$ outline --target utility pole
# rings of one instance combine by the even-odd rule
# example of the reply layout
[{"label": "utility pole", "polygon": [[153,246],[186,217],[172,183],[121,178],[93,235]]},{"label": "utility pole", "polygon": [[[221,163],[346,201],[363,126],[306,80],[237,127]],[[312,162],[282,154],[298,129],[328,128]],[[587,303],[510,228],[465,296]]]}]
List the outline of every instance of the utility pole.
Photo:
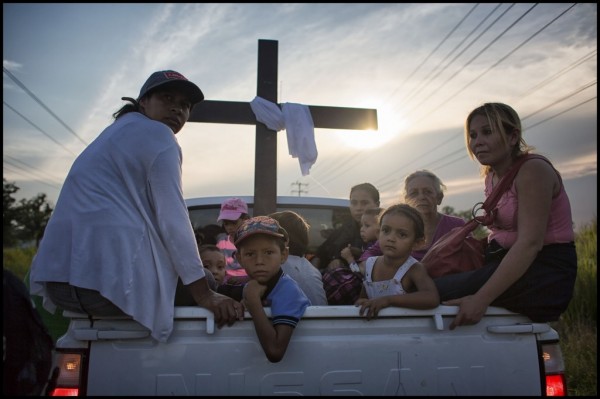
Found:
[{"label": "utility pole", "polygon": [[290,184],[293,186],[295,185],[299,187],[298,188],[297,190],[291,190],[292,194],[296,192],[297,192],[299,197],[300,197],[302,193],[308,193],[308,191],[304,190],[302,190],[302,186],[308,186],[308,183],[302,183],[298,181],[295,182]]}]

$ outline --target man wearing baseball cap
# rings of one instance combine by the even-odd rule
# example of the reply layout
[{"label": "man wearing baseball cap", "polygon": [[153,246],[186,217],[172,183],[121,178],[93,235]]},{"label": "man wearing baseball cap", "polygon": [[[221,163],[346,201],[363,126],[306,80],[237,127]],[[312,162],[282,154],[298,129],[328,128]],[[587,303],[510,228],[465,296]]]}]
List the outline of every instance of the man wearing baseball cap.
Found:
[{"label": "man wearing baseball cap", "polygon": [[243,316],[243,305],[227,296],[218,294],[209,288],[182,193],[182,151],[175,137],[188,120],[192,107],[205,98],[198,86],[176,71],[164,70],[152,73],[142,87],[137,98],[123,97],[128,103],[112,115],[116,119],[77,157],[66,179],[31,268],[30,277],[31,293],[44,297],[44,307],[53,313],[56,307],[95,316],[128,315],[147,328],[155,340],[166,342],[173,329],[174,302],[178,278],[187,286],[197,304],[212,311],[219,327],[232,324]]}]

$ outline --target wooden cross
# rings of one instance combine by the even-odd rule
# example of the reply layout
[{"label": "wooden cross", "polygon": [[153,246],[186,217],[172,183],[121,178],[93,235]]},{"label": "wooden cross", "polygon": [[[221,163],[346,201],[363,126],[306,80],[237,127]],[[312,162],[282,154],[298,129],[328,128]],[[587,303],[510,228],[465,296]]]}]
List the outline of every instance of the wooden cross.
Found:
[{"label": "wooden cross", "polygon": [[[205,100],[194,107],[188,121],[195,122],[256,125],[255,159],[254,196],[253,215],[265,215],[276,211],[277,183],[277,132],[269,129],[262,123],[257,121],[249,102],[240,102]],[[364,109],[318,106],[308,105],[315,128],[346,129],[360,130],[377,129],[377,114],[376,109]],[[277,104],[278,60],[278,42],[273,40],[264,40],[260,39],[258,49],[257,96]]]}]

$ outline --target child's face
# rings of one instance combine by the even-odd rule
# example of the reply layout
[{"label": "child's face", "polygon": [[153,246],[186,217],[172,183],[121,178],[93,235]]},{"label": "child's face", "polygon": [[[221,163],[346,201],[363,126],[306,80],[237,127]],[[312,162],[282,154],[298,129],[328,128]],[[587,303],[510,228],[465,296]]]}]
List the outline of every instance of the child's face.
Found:
[{"label": "child's face", "polygon": [[365,243],[368,242],[373,241],[377,239],[379,234],[379,225],[377,221],[377,217],[374,215],[369,215],[363,214],[361,218],[361,222],[360,233],[361,238]]},{"label": "child's face", "polygon": [[417,240],[415,236],[415,229],[414,222],[408,217],[400,213],[386,214],[381,221],[379,240],[381,250],[384,256],[396,258],[402,258],[406,257],[420,244],[422,240]]},{"label": "child's face", "polygon": [[282,251],[276,238],[263,234],[256,234],[245,239],[240,245],[236,254],[237,260],[244,269],[250,278],[256,280],[262,284],[266,284],[272,277],[278,273],[283,263],[287,260],[288,254],[288,248]]},{"label": "child's face", "polygon": [[218,251],[206,250],[201,255],[201,259],[203,264],[205,268],[209,269],[213,275],[216,281],[219,285],[223,284],[225,276],[226,270],[226,261],[225,256],[222,252]]},{"label": "child's face", "polygon": [[223,227],[229,236],[231,236],[235,233],[238,228],[244,221],[244,219],[240,218],[236,220],[223,220]]}]

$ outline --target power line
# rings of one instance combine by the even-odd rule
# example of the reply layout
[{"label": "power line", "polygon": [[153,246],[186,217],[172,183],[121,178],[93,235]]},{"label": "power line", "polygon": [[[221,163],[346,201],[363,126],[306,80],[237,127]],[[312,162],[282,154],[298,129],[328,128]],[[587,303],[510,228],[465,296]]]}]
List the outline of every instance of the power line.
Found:
[{"label": "power line", "polygon": [[[538,5],[536,3],[531,7],[491,41],[465,64],[454,74],[445,81],[410,110],[415,110],[423,104],[427,100],[453,79],[468,66],[480,56],[519,22]],[[455,93],[443,102],[442,104],[446,102],[471,85],[487,72],[488,72],[500,63],[498,62],[491,67],[472,81],[465,85],[462,89]],[[514,53],[520,46],[513,50]],[[416,123],[417,123],[424,118],[420,118]],[[501,61],[508,56],[507,54]]]},{"label": "power line", "polygon": [[[415,73],[440,47],[451,35],[466,19],[474,10],[477,5],[469,11],[453,29],[426,58],[409,76],[410,79]],[[467,49],[477,40],[499,20],[514,6],[514,2],[497,18],[459,54],[451,61],[451,63]],[[438,91],[484,51],[482,50],[456,73],[430,94],[429,98],[434,93]],[[350,160],[346,159],[337,162],[339,163],[335,166],[336,170],[347,164]],[[326,183],[333,180],[339,176],[333,175],[328,170],[328,176],[323,183]],[[508,29],[499,36],[494,39],[486,48],[490,46],[504,34]],[[534,6],[519,18],[519,20],[531,10],[536,6]],[[354,156],[353,159],[359,159],[359,162],[364,162],[364,159],[361,159]],[[421,105],[423,101],[421,101],[418,105],[411,108],[414,109]],[[395,92],[388,97],[388,101],[392,97]],[[444,69],[446,69],[449,65],[448,63]],[[487,19],[491,14],[491,13],[485,18]],[[346,169],[342,174],[348,171],[347,170]],[[514,26],[515,22],[510,26]],[[407,81],[405,80],[401,86]],[[498,8],[497,6],[494,11]]]},{"label": "power line", "polygon": [[526,97],[550,83],[567,72],[573,69],[596,56],[597,54],[597,50],[594,50],[578,60],[566,68],[565,68],[541,82],[526,90],[525,93],[519,95],[514,101],[518,102],[522,100]]},{"label": "power line", "polygon": [[[498,66],[502,62],[519,49],[535,37],[576,5],[574,4],[560,14],[545,25],[508,53],[502,57],[483,72],[464,86],[459,90],[451,95],[438,105],[438,107],[446,103],[470,86],[491,70]],[[513,26],[527,14],[531,11],[532,7],[508,28],[510,28]],[[427,114],[425,116],[417,121],[417,122],[423,119]],[[502,34],[503,34],[507,31],[505,30]]]},{"label": "power line", "polygon": [[392,93],[385,102],[389,101],[389,99],[393,97],[398,90],[403,87],[406,83],[417,71],[421,70],[421,68],[434,53],[445,43],[467,18],[479,5],[477,2],[458,23],[429,54],[405,79]]},{"label": "power line", "polygon": [[[590,98],[575,105],[566,109],[547,118],[539,122],[532,125],[523,127],[523,129],[530,129],[557,117],[583,105],[593,100],[597,99],[597,96],[593,96],[595,97]],[[437,168],[441,168],[447,166],[451,164],[459,161],[468,155],[462,155],[441,165],[437,166]],[[454,154],[460,151],[466,151],[465,148],[461,148],[456,150],[449,155]],[[430,168],[430,166],[426,166],[423,168]],[[436,160],[431,163],[437,162]]]},{"label": "power line", "polygon": [[[434,163],[445,160],[444,164],[437,166],[438,169],[442,168],[451,164],[459,161],[467,157],[466,150],[464,147],[456,149],[450,153],[445,155],[444,158],[439,158],[422,167],[426,169],[431,168]],[[527,130],[546,122],[585,104],[597,98],[597,96],[594,96],[567,109],[550,116],[541,121],[529,126],[524,126],[523,129]],[[537,113],[550,107],[561,101],[569,98],[582,91],[582,88],[578,88],[568,96],[563,97],[560,101],[556,101],[527,116],[520,120],[524,120]],[[378,187],[383,190],[397,181],[392,180],[381,183]],[[446,159],[453,155],[461,153],[462,151],[463,155],[451,160]],[[592,84],[589,84],[583,87],[588,88]],[[451,140],[449,139],[444,142],[444,144]],[[434,150],[440,147],[439,144]],[[412,162],[419,158],[415,158]],[[592,83],[596,85],[596,82]],[[451,139],[455,137],[454,135]]]},{"label": "power line", "polygon": [[[9,165],[4,165],[4,168],[13,169],[13,172],[25,176],[27,176],[23,173],[30,174],[32,173],[23,170],[22,169],[15,166]],[[36,179],[34,180],[44,185],[51,187],[51,188],[60,189],[60,187],[49,183],[45,181]]]},{"label": "power line", "polygon": [[323,179],[322,184],[326,184],[330,182],[347,173],[347,168],[344,168],[346,165],[352,162],[357,162],[358,159],[361,159],[361,154],[364,150],[357,150],[354,155],[346,157],[340,161],[338,161],[338,165],[334,166],[327,170],[327,177]]},{"label": "power line", "polygon": [[[433,169],[434,164],[441,161],[445,161],[447,163],[437,166],[438,169],[448,165],[449,164],[459,161],[466,157],[466,148],[462,147],[444,156],[444,158],[439,158],[431,162],[427,165],[423,165],[418,168],[421,169]],[[400,179],[393,179],[386,182],[381,183],[377,186],[380,190],[384,190],[396,183],[400,182],[404,179],[404,175],[400,175]],[[460,155],[455,159],[451,161],[448,161],[449,156],[456,155]]]},{"label": "power line", "polygon": [[535,115],[540,112],[544,111],[552,106],[557,104],[570,98],[588,88],[597,84],[597,83],[596,79],[595,81],[587,83],[587,84],[577,89],[571,93],[551,103],[546,106],[539,109],[526,116],[521,119],[523,121]]},{"label": "power line", "polygon": [[[43,182],[47,182],[47,180],[55,180],[55,178],[48,175],[45,176],[35,171],[38,169],[28,164],[13,157],[7,155],[3,155],[3,163],[7,163],[20,170],[31,175],[36,176],[34,177],[45,179],[37,181]],[[16,163],[23,165],[28,168],[32,169],[32,172],[24,170],[23,167],[16,165]],[[60,186],[55,186],[45,183],[53,187],[58,188]],[[57,184],[63,184],[61,182]]]},{"label": "power line", "polygon": [[54,142],[58,145],[60,146],[71,154],[75,156],[77,156],[77,155],[52,137],[46,132],[26,117],[20,113],[5,101],[2,103],[30,124],[39,131],[45,135]]},{"label": "power line", "polygon": [[593,97],[580,103],[565,110],[561,112],[551,116],[539,122],[529,126],[527,126],[527,129],[530,129],[541,124],[561,115],[572,110],[589,102],[595,99],[597,99],[597,95]]},{"label": "power line", "polygon": [[446,56],[446,57],[439,62],[424,79],[427,81],[416,87],[408,94],[404,102],[405,103],[413,97],[413,94],[423,90],[435,79],[443,72],[474,43],[494,25],[498,21],[514,6],[514,3],[511,5],[485,29],[476,37],[462,50],[440,70],[433,76],[431,76],[449,56],[455,52],[480,26],[484,24],[487,20],[503,3],[499,3],[486,17],[482,19],[476,27],[468,34],[464,37],[462,41],[451,50]]},{"label": "power line", "polygon": [[5,67],[3,65],[3,71],[20,87],[32,98],[49,113],[70,132],[77,138],[86,146],[90,143],[87,143],[71,128],[48,107],[33,93],[21,82]]},{"label": "power line", "polygon": [[[397,175],[398,173],[409,165],[422,158],[422,155],[418,155],[411,160],[405,163],[399,168],[390,173],[376,181],[375,185],[385,185],[391,183],[384,180]],[[456,136],[453,136],[440,143],[432,149],[431,148],[430,153],[441,147],[445,146],[446,144],[455,139]]]},{"label": "power line", "polygon": [[[429,58],[435,54],[438,50],[467,19],[479,5],[479,2],[473,6],[442,40],[430,53],[405,79],[388,97],[384,102],[385,103],[389,101],[396,93],[400,88],[404,86],[409,79],[426,63]],[[359,159],[359,156],[362,150],[357,150],[353,155],[345,159],[333,163],[331,168],[336,172],[354,159]],[[325,184],[336,179],[339,176],[347,172],[347,170],[342,170],[338,175],[332,174],[331,169],[327,169],[327,176],[322,183]],[[407,101],[406,97],[401,104]],[[489,18],[490,13],[485,19]],[[313,168],[313,174],[315,171]]]}]

